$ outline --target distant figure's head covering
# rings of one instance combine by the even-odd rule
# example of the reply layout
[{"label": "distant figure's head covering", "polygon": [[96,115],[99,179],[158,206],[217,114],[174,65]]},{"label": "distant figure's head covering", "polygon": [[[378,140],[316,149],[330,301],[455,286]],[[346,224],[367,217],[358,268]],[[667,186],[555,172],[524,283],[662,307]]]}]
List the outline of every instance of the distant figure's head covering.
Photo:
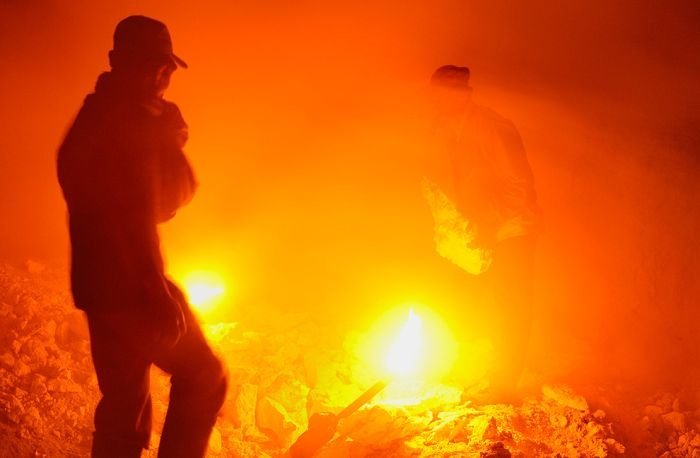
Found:
[{"label": "distant figure's head covering", "polygon": [[432,85],[443,86],[456,89],[469,89],[470,71],[468,67],[461,67],[453,65],[445,65],[438,68],[433,74],[430,81]]},{"label": "distant figure's head covering", "polygon": [[180,67],[187,68],[187,64],[173,53],[172,41],[168,30],[165,24],[157,20],[145,16],[135,15],[121,20],[116,27],[113,39],[113,52],[124,55],[125,57],[140,61],[145,61],[150,59],[167,58]]}]

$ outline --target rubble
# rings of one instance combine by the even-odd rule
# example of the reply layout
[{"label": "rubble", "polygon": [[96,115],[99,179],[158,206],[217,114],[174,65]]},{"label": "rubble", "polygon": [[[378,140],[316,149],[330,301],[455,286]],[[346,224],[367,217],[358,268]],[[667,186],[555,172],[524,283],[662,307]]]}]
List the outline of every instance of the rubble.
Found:
[{"label": "rubble", "polygon": [[[559,385],[544,386],[539,394],[518,405],[473,405],[457,386],[434,384],[423,386],[408,399],[397,398],[390,387],[375,400],[339,423],[337,436],[316,455],[322,458],[359,457],[429,457],[452,456],[477,457],[576,457],[647,456],[627,447],[625,439],[617,434],[614,412],[592,407],[594,403],[567,387]],[[0,265],[0,441],[16,456],[87,456],[92,430],[92,415],[99,393],[90,358],[88,337],[83,316],[73,308],[68,291],[67,273],[35,262],[23,268]],[[339,412],[375,381],[348,348],[318,344],[325,338],[316,324],[301,320],[285,330],[252,330],[235,323],[219,323],[203,326],[210,340],[227,362],[231,375],[231,386],[223,410],[210,439],[209,457],[281,457],[292,442],[306,429],[309,416],[319,411]],[[700,410],[693,410],[677,397],[668,393],[658,396],[639,408],[635,427],[645,447],[658,457],[700,457]],[[168,400],[169,376],[154,368],[152,374],[154,416],[153,447],[143,455],[155,458]]]},{"label": "rubble", "polygon": [[236,426],[245,430],[255,426],[255,414],[256,410],[258,389],[257,385],[246,383],[234,386],[234,398],[232,412],[231,411],[232,420]]},{"label": "rubble", "polygon": [[664,393],[657,396],[641,409],[641,417],[639,421],[639,427],[645,434],[643,442],[649,449],[653,450],[656,456],[667,458],[676,457],[687,457],[700,458],[700,409],[692,410],[683,408],[680,398],[669,393]]},{"label": "rubble", "polygon": [[280,403],[266,396],[257,403],[256,413],[257,423],[261,431],[267,432],[274,437],[274,439],[278,440],[281,446],[285,448],[292,444],[296,432],[301,433],[300,429],[301,427],[293,422],[286,410]]},{"label": "rubble", "polygon": [[[29,262],[25,269],[0,266],[0,384],[0,422],[12,430],[18,438],[31,444],[34,453],[39,456],[48,448],[59,448],[60,456],[74,456],[83,454],[92,434],[92,411],[98,399],[98,387],[92,372],[92,364],[87,351],[87,332],[75,329],[86,326],[84,322],[76,322],[76,315],[66,287],[56,287],[67,283],[65,273],[53,271],[38,262]],[[0,435],[0,442],[9,443],[9,439]],[[66,331],[58,335],[58,328]],[[1,435],[8,430],[3,427]]]}]

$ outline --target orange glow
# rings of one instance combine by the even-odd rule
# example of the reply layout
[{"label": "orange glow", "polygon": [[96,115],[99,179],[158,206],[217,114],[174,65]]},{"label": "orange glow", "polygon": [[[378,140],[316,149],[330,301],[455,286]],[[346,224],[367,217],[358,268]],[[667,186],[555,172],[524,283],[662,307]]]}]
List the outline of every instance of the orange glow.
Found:
[{"label": "orange glow", "polygon": [[214,272],[208,271],[194,271],[186,274],[181,280],[191,305],[201,314],[205,314],[214,310],[226,295],[227,291],[226,285],[221,276]]}]

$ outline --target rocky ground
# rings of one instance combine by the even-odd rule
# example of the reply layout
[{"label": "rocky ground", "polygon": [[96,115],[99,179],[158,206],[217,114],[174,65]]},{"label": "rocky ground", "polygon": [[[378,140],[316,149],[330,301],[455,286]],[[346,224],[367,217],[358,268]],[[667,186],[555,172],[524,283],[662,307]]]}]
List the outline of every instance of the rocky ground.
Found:
[{"label": "rocky ground", "polygon": [[[476,405],[463,399],[462,390],[452,386],[435,385],[422,387],[412,402],[394,402],[384,396],[339,423],[337,437],[316,455],[324,458],[357,457],[594,457],[621,456],[700,457],[700,410],[682,394],[663,393],[610,402],[613,397],[603,386],[586,393],[588,399],[563,386],[544,385],[540,393],[520,405]],[[24,267],[0,266],[0,444],[0,456],[78,457],[88,455],[92,422],[91,415],[100,393],[91,366],[88,338],[83,316],[73,308],[66,285],[67,273],[30,261]],[[313,322],[302,322],[286,328],[283,332],[247,329],[236,323],[207,324],[206,333],[230,367],[232,383],[223,412],[210,439],[210,457],[282,457],[291,443],[305,430],[309,416],[318,411],[338,412],[372,383],[350,351],[328,345],[317,345],[322,333]],[[168,398],[168,377],[154,368],[153,383],[155,422],[152,443],[157,445]],[[155,447],[144,456],[156,456]]]}]

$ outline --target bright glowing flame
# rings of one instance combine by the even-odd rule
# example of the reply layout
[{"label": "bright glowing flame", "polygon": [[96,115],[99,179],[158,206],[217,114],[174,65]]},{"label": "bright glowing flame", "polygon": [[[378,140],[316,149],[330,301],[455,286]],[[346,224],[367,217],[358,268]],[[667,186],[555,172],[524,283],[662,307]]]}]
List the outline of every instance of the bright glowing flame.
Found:
[{"label": "bright glowing flame", "polygon": [[387,355],[386,364],[389,371],[392,375],[407,376],[414,375],[418,370],[422,362],[424,349],[422,322],[411,308],[407,320],[400,330],[398,336],[391,346]]},{"label": "bright glowing flame", "polygon": [[457,353],[457,345],[448,326],[433,310],[417,302],[413,302],[389,309],[383,314],[375,317],[370,328],[362,332],[347,335],[347,344],[365,365],[368,384],[377,378],[390,378],[392,382],[385,392],[389,392],[402,383],[440,382],[452,369]]},{"label": "bright glowing flame", "polygon": [[222,278],[215,273],[206,271],[198,271],[187,274],[182,281],[189,300],[193,307],[202,314],[212,310],[221,300],[226,292],[225,284]]}]

